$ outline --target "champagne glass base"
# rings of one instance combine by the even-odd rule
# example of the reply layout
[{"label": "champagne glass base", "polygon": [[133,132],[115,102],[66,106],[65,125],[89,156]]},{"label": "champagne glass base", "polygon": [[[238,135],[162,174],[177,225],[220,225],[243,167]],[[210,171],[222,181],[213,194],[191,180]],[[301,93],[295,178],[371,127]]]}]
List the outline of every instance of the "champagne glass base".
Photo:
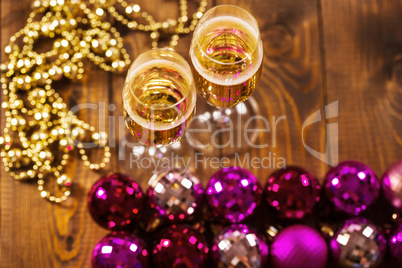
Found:
[{"label": "champagne glass base", "polygon": [[256,145],[258,134],[257,129],[262,128],[257,125],[260,121],[258,117],[259,113],[259,108],[255,99],[251,96],[245,101],[231,108],[219,108],[208,105],[203,99],[197,103],[197,116],[194,118],[186,135],[187,142],[197,151],[201,152],[207,156],[234,156],[238,153],[243,153]]},{"label": "champagne glass base", "polygon": [[145,186],[153,175],[163,171],[172,169],[185,170],[191,167],[191,161],[189,161],[190,156],[188,147],[183,139],[171,145],[155,147],[145,146],[137,142],[131,133],[127,130],[124,138],[120,140],[118,151],[118,158],[120,170],[125,173],[140,181],[142,186]]}]

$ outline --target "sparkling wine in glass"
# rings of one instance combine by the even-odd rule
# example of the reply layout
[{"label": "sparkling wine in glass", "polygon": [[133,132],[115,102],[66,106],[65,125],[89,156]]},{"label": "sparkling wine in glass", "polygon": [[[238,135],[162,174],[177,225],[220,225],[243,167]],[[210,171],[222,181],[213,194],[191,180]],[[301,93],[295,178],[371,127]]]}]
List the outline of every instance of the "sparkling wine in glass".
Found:
[{"label": "sparkling wine in glass", "polygon": [[[207,108],[206,117],[217,124],[220,128],[229,122],[236,126],[235,135],[243,135],[243,131],[237,131],[243,127],[249,116],[258,115],[258,108],[254,100],[247,101],[255,89],[262,70],[263,48],[258,25],[254,17],[247,11],[238,7],[230,5],[223,5],[212,8],[203,16],[195,30],[190,49],[190,54],[194,78],[199,95],[214,108]],[[248,147],[245,142],[240,147]],[[236,141],[241,139],[245,137],[236,137]]]},{"label": "sparkling wine in glass", "polygon": [[127,76],[123,91],[123,101],[125,120],[126,125],[130,132],[139,142],[143,144],[157,147],[172,144],[180,140],[184,133],[195,112],[195,106],[196,96],[190,69],[187,63],[181,56],[174,52],[166,49],[154,49],[140,55],[131,67]]},{"label": "sparkling wine in glass", "polygon": [[[212,14],[206,14],[204,18],[206,21],[200,24],[195,32],[190,53],[193,65],[195,80],[201,96],[211,105],[224,108],[234,106],[248,99],[248,98],[254,90],[261,73],[262,65],[262,45],[257,24],[250,14],[245,18],[236,16],[238,12],[242,13],[247,12],[235,6],[223,6],[227,11],[234,10],[233,15],[228,14],[224,15],[214,16],[209,19],[208,15],[212,16]],[[220,5],[215,10],[211,10],[212,13],[218,12]]]},{"label": "sparkling wine in glass", "polygon": [[[190,67],[184,58],[170,49],[153,49],[138,56],[128,71],[122,94],[125,123],[129,133],[120,144],[119,158],[124,170],[129,173],[133,171],[138,172],[149,168],[152,174],[159,171],[157,166],[158,158],[169,158],[172,152],[177,152],[183,149],[179,142],[195,113],[196,91]],[[145,173],[150,178],[151,174]],[[149,163],[146,167],[143,163]]]}]

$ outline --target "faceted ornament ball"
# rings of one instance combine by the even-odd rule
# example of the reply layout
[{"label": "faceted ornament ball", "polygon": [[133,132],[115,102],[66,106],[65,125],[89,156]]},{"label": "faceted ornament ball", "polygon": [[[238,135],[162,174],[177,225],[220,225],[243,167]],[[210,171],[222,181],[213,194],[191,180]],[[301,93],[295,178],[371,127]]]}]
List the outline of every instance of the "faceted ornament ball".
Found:
[{"label": "faceted ornament ball", "polygon": [[209,248],[206,240],[202,234],[189,226],[185,225],[173,225],[164,230],[157,240],[152,253],[155,267],[162,268],[170,268],[174,267],[187,268],[198,268],[205,267],[207,261]]},{"label": "faceted ornament ball", "polygon": [[212,176],[207,185],[206,192],[208,204],[213,215],[218,219],[228,222],[236,223],[240,222],[253,213],[254,210],[261,201],[262,195],[262,189],[256,177],[248,170],[238,167],[229,167],[227,168],[223,168]]},{"label": "faceted ornament ball", "polygon": [[315,204],[319,201],[321,188],[318,181],[313,174],[299,167],[293,166],[288,166],[287,168],[278,170],[270,175],[265,186],[265,193],[267,202],[277,210],[281,218],[300,219],[311,212]]},{"label": "faceted ornament ball", "polygon": [[149,205],[157,210],[159,217],[163,217],[167,219],[171,222],[180,222],[188,220],[192,218],[200,208],[203,198],[203,187],[198,179],[188,171],[182,172],[173,168],[173,170],[165,171],[154,175],[149,182],[148,195]]},{"label": "faceted ornament ball", "polygon": [[382,188],[384,192],[384,195],[392,205],[394,207],[402,213],[402,160],[393,164],[384,174],[382,178]]},{"label": "faceted ornament ball", "polygon": [[92,187],[89,194],[88,203],[88,208],[91,215],[98,224],[105,228],[113,230],[128,230],[132,224],[134,222],[139,219],[143,208],[143,194],[141,188],[133,179],[126,175],[115,173],[111,173],[99,179]]},{"label": "faceted ornament ball", "polygon": [[374,172],[366,165],[362,163],[354,161],[346,161],[340,163],[329,171],[326,175],[324,182],[325,193],[332,202],[336,208],[352,215],[358,215],[365,210],[369,206],[375,202],[379,194],[380,187],[380,183]]},{"label": "faceted ornament ball", "polygon": [[398,228],[392,233],[388,241],[388,243],[389,249],[392,255],[402,264],[402,224],[400,224]]},{"label": "faceted ornament ball", "polygon": [[113,267],[128,268],[144,268],[148,267],[148,252],[142,239],[133,234],[119,231],[121,232],[113,232],[107,235],[98,242],[93,250],[92,259],[92,268],[109,268]]},{"label": "faceted ornament ball", "polygon": [[249,267],[251,268],[264,267],[267,263],[269,252],[268,246],[264,239],[254,230],[243,224],[235,224],[226,228],[218,235],[214,239],[212,249],[212,256],[214,264],[214,267]]},{"label": "faceted ornament ball", "polygon": [[383,258],[387,245],[386,239],[376,226],[364,218],[354,218],[346,221],[332,239],[330,243],[330,250],[333,257],[340,266],[353,268],[354,267],[368,268],[377,267]]},{"label": "faceted ornament ball", "polygon": [[324,239],[318,231],[306,225],[292,225],[279,232],[274,238],[271,248],[271,256],[274,267],[279,268],[297,267],[298,268],[324,268],[327,262],[328,252],[326,241]]}]

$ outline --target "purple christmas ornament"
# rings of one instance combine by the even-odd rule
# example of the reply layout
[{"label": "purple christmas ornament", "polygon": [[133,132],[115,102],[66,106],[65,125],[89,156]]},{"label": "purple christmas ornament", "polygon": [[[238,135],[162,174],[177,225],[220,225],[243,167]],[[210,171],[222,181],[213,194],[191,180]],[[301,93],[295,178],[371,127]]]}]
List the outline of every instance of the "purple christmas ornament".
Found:
[{"label": "purple christmas ornament", "polygon": [[293,166],[289,166],[284,169],[277,170],[277,171],[270,175],[264,188],[267,202],[277,210],[280,217],[292,219],[300,219],[311,212],[315,204],[319,201],[321,188],[318,181],[313,174],[299,167]]},{"label": "purple christmas ornament", "polygon": [[254,210],[261,200],[262,196],[262,189],[256,177],[248,170],[238,167],[227,167],[217,172],[212,176],[207,185],[206,192],[208,204],[214,216],[219,219],[234,223],[240,222],[253,213]]},{"label": "purple christmas ornament", "polygon": [[318,231],[306,225],[292,225],[279,232],[274,238],[271,248],[271,256],[274,267],[279,268],[297,267],[298,268],[322,268],[326,266],[328,254],[328,250],[326,242]]},{"label": "purple christmas ornament", "polygon": [[92,258],[92,268],[107,268],[111,267],[132,268],[134,267],[139,268],[144,268],[148,267],[148,253],[145,244],[142,239],[133,234],[122,232],[112,232],[100,240],[96,245],[93,251]]},{"label": "purple christmas ornament", "polygon": [[243,224],[234,224],[222,230],[221,233],[214,238],[212,249],[212,254],[214,265],[214,267],[249,267],[253,268],[260,267],[265,267],[268,259],[269,249],[265,239],[254,230]]},{"label": "purple christmas ornament", "polygon": [[337,208],[351,215],[358,215],[362,212],[367,209],[368,206],[375,202],[379,194],[380,183],[374,172],[366,165],[362,163],[354,161],[346,161],[340,163],[329,171],[326,175],[324,182],[325,193],[335,206]]},{"label": "purple christmas ornament", "polygon": [[110,173],[98,180],[92,187],[89,194],[88,203],[88,208],[91,215],[98,224],[105,228],[113,230],[119,230],[128,229],[133,222],[139,219],[141,213],[143,208],[143,194],[140,187],[133,179],[126,175],[115,173]]},{"label": "purple christmas ornament", "polygon": [[151,208],[155,208],[158,213],[159,217],[163,217],[171,222],[182,222],[191,219],[198,210],[199,209],[203,199],[203,187],[198,179],[188,171],[183,172],[175,169],[160,173],[153,176],[150,181],[148,191],[148,200]]},{"label": "purple christmas ornament", "polygon": [[156,243],[153,249],[153,259],[156,267],[161,268],[181,267],[196,268],[200,268],[205,266],[207,261],[209,248],[205,238],[199,232],[188,226],[184,225],[173,225],[165,229]]},{"label": "purple christmas ornament", "polygon": [[374,224],[363,218],[352,218],[354,219],[347,220],[343,226],[337,232],[330,242],[330,250],[333,257],[341,267],[359,268],[370,268],[377,267],[381,261],[386,251],[386,240],[381,232]]},{"label": "purple christmas ornament", "polygon": [[391,235],[388,242],[390,252],[402,265],[402,224],[399,225],[399,226]]},{"label": "purple christmas ornament", "polygon": [[393,164],[384,174],[382,178],[382,188],[384,192],[384,195],[395,208],[402,212],[402,160]]}]

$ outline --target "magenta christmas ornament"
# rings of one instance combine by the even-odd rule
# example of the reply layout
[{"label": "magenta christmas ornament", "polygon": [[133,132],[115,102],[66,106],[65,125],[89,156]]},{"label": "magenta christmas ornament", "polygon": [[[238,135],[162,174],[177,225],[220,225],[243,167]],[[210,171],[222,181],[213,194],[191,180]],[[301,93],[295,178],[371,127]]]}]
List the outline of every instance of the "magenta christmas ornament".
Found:
[{"label": "magenta christmas ornament", "polygon": [[328,251],[326,242],[318,231],[306,225],[292,225],[279,232],[274,238],[271,248],[271,256],[274,267],[279,268],[286,268],[290,267],[295,268],[325,268],[327,261]]},{"label": "magenta christmas ornament", "polygon": [[122,232],[112,232],[100,240],[96,245],[93,251],[92,258],[92,268],[108,268],[112,267],[131,268],[135,267],[138,268],[148,268],[148,252],[142,239],[133,234]]},{"label": "magenta christmas ornament", "polygon": [[300,219],[311,212],[315,204],[319,201],[321,188],[318,181],[314,175],[300,167],[292,166],[287,167],[276,171],[270,175],[264,188],[266,199],[269,205],[273,206],[278,212],[280,217],[292,219]]},{"label": "magenta christmas ornament", "polygon": [[249,268],[265,267],[268,259],[269,249],[265,239],[254,230],[243,224],[234,224],[222,230],[214,239],[212,249],[212,256],[214,264],[214,267],[251,267]]},{"label": "magenta christmas ornament", "polygon": [[362,163],[354,161],[346,161],[340,163],[329,171],[326,175],[324,182],[325,193],[332,202],[336,208],[352,215],[358,215],[365,210],[369,206],[375,202],[379,194],[380,187],[380,183],[374,172],[366,165]]},{"label": "magenta christmas ornament", "polygon": [[400,224],[398,228],[392,233],[389,239],[388,244],[390,253],[402,264],[402,224]]},{"label": "magenta christmas ornament", "polygon": [[198,179],[188,171],[184,171],[182,172],[176,169],[173,169],[156,174],[152,177],[149,183],[148,194],[148,201],[151,208],[155,208],[159,216],[164,218],[171,222],[179,222],[186,221],[192,218],[200,208],[203,198],[203,187]]},{"label": "magenta christmas ornament", "polygon": [[340,228],[330,242],[330,250],[333,258],[341,267],[360,268],[370,268],[377,267],[381,261],[385,253],[387,244],[386,240],[381,232],[374,224],[363,218],[352,218],[354,219],[347,220],[344,225]]},{"label": "magenta christmas ornament", "polygon": [[248,170],[238,167],[228,167],[222,169],[214,174],[208,182],[206,189],[207,202],[214,217],[223,221],[235,223],[240,222],[253,213],[254,210],[260,202],[262,197],[262,189],[256,177]]},{"label": "magenta christmas ornament", "polygon": [[155,245],[152,253],[155,266],[159,268],[169,268],[173,267],[192,268],[198,268],[205,267],[207,261],[209,248],[204,236],[194,229],[186,225],[173,225],[163,231]]},{"label": "magenta christmas ornament", "polygon": [[382,178],[382,187],[384,195],[387,199],[392,205],[394,207],[402,213],[402,159],[392,165],[384,174]]},{"label": "magenta christmas ornament", "polygon": [[88,208],[91,215],[96,222],[102,227],[113,230],[124,230],[129,228],[133,222],[139,219],[143,208],[143,194],[141,188],[133,179],[126,175],[115,173],[110,173],[98,180],[92,187],[89,194],[88,203]]}]

